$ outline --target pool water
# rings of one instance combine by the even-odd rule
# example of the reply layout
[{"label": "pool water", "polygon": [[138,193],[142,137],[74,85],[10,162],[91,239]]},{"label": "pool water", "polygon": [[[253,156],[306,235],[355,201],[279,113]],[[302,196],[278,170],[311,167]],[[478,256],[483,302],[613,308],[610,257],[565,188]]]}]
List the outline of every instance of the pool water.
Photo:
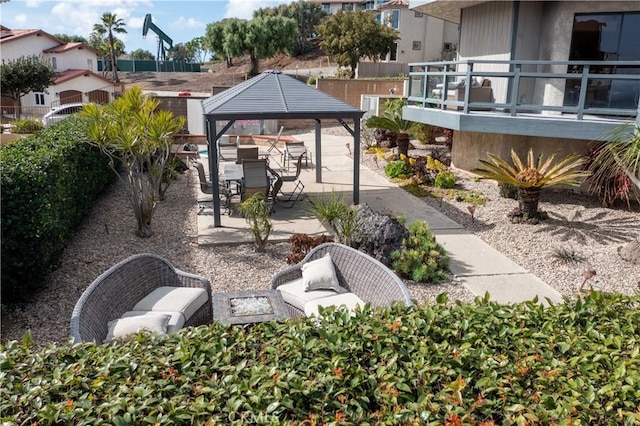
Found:
[{"label": "pool water", "polygon": [[208,150],[206,149],[202,150],[199,150],[198,153],[200,157],[202,157],[207,158],[208,156]]}]

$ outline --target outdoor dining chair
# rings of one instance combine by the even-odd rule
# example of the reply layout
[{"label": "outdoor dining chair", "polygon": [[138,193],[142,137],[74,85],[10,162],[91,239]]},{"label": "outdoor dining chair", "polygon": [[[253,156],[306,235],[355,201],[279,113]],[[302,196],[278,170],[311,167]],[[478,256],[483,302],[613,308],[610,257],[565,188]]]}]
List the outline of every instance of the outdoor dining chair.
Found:
[{"label": "outdoor dining chair", "polygon": [[287,171],[289,167],[290,160],[297,160],[301,156],[303,156],[305,160],[305,167],[308,167],[308,164],[310,153],[305,145],[303,141],[285,141],[285,147],[283,155],[282,154],[283,160],[282,164],[286,167]]},{"label": "outdoor dining chair", "polygon": [[230,139],[228,135],[222,135],[218,141],[218,158],[223,161],[237,161],[237,151],[238,147],[237,140],[232,142],[231,143]]},{"label": "outdoor dining chair", "polygon": [[283,153],[280,149],[279,149],[277,145],[281,137],[283,132],[284,126],[281,126],[277,135],[273,142],[269,142],[270,145],[267,151],[271,155],[271,151],[275,150],[279,152],[282,157]]},{"label": "outdoor dining chair", "polygon": [[258,159],[259,147],[237,147],[236,164],[240,164],[246,159]]},{"label": "outdoor dining chair", "polygon": [[[198,161],[194,161],[193,165],[196,169],[198,173],[199,180],[200,186],[200,190],[205,194],[213,194],[213,187],[212,183],[207,180],[203,164]],[[231,200],[232,194],[229,188],[224,185],[219,184],[219,194],[220,198],[223,202],[223,205],[227,211],[230,216],[231,213]],[[198,214],[200,214],[204,211],[205,207],[201,203],[209,202],[212,200],[198,200],[199,206],[199,210]]]},{"label": "outdoor dining chair", "polygon": [[241,184],[241,201],[244,201],[252,195],[256,193],[262,193],[268,198],[270,185],[267,170],[267,164],[265,159],[245,159],[242,163],[243,174]]},{"label": "outdoor dining chair", "polygon": [[[268,170],[272,177],[273,182],[271,192],[271,197],[273,204],[287,208],[293,207],[297,201],[304,197],[303,196],[304,184],[299,179],[301,169],[302,155],[300,155],[297,162],[296,169],[296,173],[293,175],[281,175],[270,167]],[[292,192],[288,194],[282,193],[282,188],[285,182],[296,182],[295,186]],[[283,196],[279,198],[279,194]]]}]

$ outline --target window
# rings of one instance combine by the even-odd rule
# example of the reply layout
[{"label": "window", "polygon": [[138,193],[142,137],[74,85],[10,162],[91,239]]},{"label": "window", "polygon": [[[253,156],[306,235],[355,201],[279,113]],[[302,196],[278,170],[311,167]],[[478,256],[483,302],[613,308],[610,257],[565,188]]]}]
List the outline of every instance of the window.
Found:
[{"label": "window", "polygon": [[[575,14],[574,20],[569,60],[590,61],[640,61],[640,43],[636,42],[640,39],[640,13],[636,12],[623,13]],[[637,109],[637,100],[640,95],[640,84],[634,81],[610,80],[605,78],[597,79],[592,78],[588,81],[586,107],[602,107],[628,109]],[[590,73],[607,74],[640,74],[640,65],[624,65],[604,64],[590,67]],[[565,105],[577,105],[580,88],[580,81],[575,79],[568,79],[565,94]],[[572,71],[581,72],[583,66],[578,66]]]},{"label": "window", "polygon": [[394,44],[391,51],[389,55],[389,61],[393,62],[397,61],[397,57],[398,47],[397,43],[395,44]]},{"label": "window", "polygon": [[53,69],[56,70],[57,68],[57,59],[56,57],[52,57],[51,60],[51,64]]},{"label": "window", "polygon": [[366,10],[373,10],[375,6],[375,4],[373,0],[371,0],[361,4],[361,9]]},{"label": "window", "polygon": [[376,13],[375,19],[378,24],[381,24],[382,22],[382,16],[379,12],[377,15]]},{"label": "window", "polygon": [[415,18],[422,18],[424,16],[423,13],[419,12],[416,11],[414,14]]},{"label": "window", "polygon": [[400,11],[396,9],[394,9],[393,11],[392,9],[391,26],[392,28],[397,29],[399,28],[399,19]]},{"label": "window", "polygon": [[412,44],[412,50],[421,50],[421,41],[413,41]]},{"label": "window", "polygon": [[324,12],[327,13],[331,13],[331,8],[329,3],[323,3],[322,6]]},{"label": "window", "polygon": [[44,97],[44,93],[35,93],[35,104],[38,105],[45,105]]},{"label": "window", "polygon": [[353,3],[342,3],[342,10],[345,11],[353,11]]}]

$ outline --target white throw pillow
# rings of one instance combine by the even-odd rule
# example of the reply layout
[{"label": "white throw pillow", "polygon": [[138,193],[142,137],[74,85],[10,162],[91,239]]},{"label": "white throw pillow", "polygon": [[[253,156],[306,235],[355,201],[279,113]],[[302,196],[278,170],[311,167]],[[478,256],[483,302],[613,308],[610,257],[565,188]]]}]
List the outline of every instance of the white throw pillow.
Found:
[{"label": "white throw pillow", "polygon": [[302,271],[303,287],[306,292],[317,290],[332,290],[342,294],[347,290],[340,286],[336,275],[334,266],[330,254],[328,253],[323,257],[304,264],[301,269]]},{"label": "white throw pillow", "polygon": [[131,333],[136,333],[144,329],[153,332],[161,334],[167,334],[167,327],[171,316],[163,314],[151,315],[146,314],[143,315],[117,319],[109,322],[108,325],[108,332],[104,342],[107,343],[114,339],[114,338],[124,336]]}]

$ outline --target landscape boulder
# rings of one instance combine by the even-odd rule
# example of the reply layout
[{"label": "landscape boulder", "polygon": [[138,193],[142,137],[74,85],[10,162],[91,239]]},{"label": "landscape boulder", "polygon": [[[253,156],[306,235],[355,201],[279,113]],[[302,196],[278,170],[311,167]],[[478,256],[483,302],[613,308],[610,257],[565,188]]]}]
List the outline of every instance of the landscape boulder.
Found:
[{"label": "landscape boulder", "polygon": [[367,253],[380,261],[387,266],[391,265],[391,252],[402,249],[402,241],[409,236],[408,230],[395,218],[387,214],[383,214],[375,212],[366,204],[355,205],[357,219],[359,224],[358,230],[352,239],[352,246]]}]

